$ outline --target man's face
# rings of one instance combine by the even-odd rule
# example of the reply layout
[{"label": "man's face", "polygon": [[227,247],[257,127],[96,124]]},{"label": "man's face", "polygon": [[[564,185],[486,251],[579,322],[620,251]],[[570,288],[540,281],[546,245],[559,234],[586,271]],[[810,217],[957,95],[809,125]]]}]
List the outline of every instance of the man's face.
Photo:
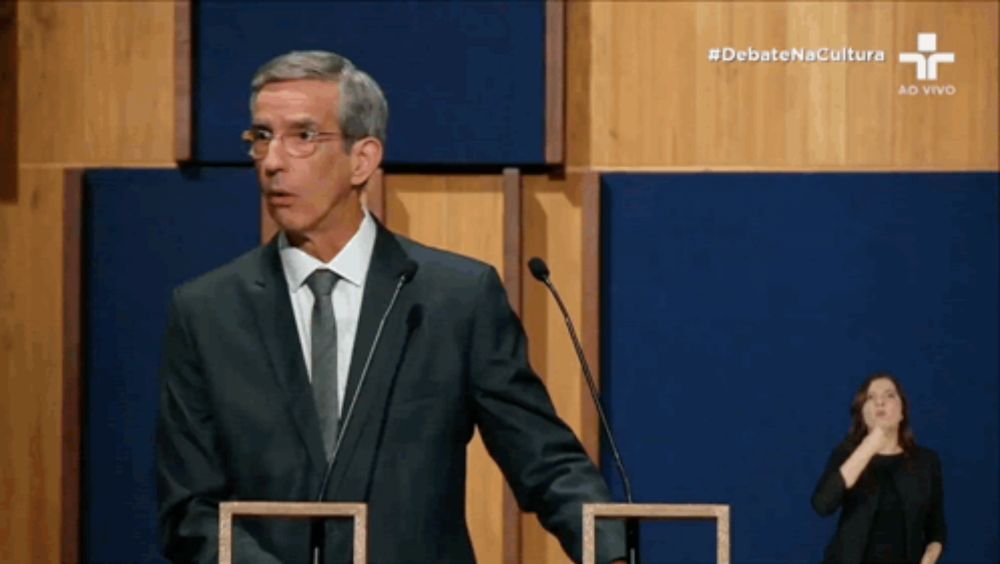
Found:
[{"label": "man's face", "polygon": [[352,156],[344,151],[344,143],[338,123],[339,87],[336,83],[316,80],[295,80],[268,84],[258,92],[253,109],[253,128],[267,130],[275,136],[292,136],[306,131],[321,132],[336,132],[334,136],[318,143],[312,155],[302,158],[290,156],[283,139],[271,141],[267,153],[254,162],[268,213],[282,230],[304,236],[330,228],[334,219],[345,215],[337,212],[357,203],[357,194],[351,187]]}]

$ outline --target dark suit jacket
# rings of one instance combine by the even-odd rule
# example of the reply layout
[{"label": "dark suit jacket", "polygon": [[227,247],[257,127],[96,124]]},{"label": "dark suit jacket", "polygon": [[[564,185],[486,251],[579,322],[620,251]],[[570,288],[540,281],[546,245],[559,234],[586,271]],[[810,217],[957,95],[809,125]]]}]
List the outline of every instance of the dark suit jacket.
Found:
[{"label": "dark suit jacket", "polygon": [[[466,448],[476,426],[523,509],[535,513],[575,560],[581,558],[581,502],[609,500],[605,484],[569,428],[558,418],[541,381],[528,366],[524,331],[509,305],[495,270],[480,262],[415,243],[379,228],[365,289],[345,398],[345,407],[353,394],[378,325],[408,259],[419,265],[414,278],[403,287],[387,319],[350,422],[346,426],[325,499],[369,504],[369,559],[374,563],[419,562],[466,562],[474,559],[465,519]],[[174,561],[214,562],[217,557],[218,503],[222,500],[316,500],[326,463],[320,430],[276,243],[272,242],[175,290],[165,342],[157,445],[161,532],[166,555]],[[299,520],[261,521],[236,520],[234,555],[238,561],[269,561],[267,554],[287,563],[309,561],[309,524]],[[350,524],[342,522],[327,527],[328,561],[349,560]],[[602,560],[623,555],[623,530],[612,522],[599,528]]]},{"label": "dark suit jacket", "polygon": [[[812,506],[821,515],[826,517],[842,507],[837,529],[825,552],[825,562],[852,563],[861,562],[878,502],[879,484],[869,467],[864,470],[852,488],[847,489],[839,468],[855,449],[844,442],[834,450],[812,496]],[[935,541],[945,544],[946,528],[944,517],[941,469],[938,456],[929,449],[917,447],[914,452],[908,454],[892,478],[903,502],[907,540],[907,558],[911,561],[919,561],[927,545]]]}]

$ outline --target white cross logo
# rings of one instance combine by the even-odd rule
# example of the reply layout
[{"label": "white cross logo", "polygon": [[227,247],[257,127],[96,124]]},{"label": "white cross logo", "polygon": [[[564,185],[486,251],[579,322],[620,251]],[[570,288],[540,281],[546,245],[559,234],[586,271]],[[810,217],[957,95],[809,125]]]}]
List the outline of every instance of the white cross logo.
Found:
[{"label": "white cross logo", "polygon": [[918,33],[917,39],[918,47],[918,52],[904,52],[899,54],[899,62],[916,64],[917,81],[929,80],[937,80],[938,63],[953,63],[956,55],[952,52],[936,52],[937,44],[936,33]]}]

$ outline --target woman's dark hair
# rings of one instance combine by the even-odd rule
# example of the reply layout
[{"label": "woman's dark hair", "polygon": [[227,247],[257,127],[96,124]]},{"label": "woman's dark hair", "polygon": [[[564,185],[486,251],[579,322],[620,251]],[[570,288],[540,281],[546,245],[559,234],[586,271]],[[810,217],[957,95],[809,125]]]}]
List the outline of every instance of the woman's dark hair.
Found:
[{"label": "woman's dark hair", "polygon": [[915,438],[909,423],[909,402],[906,394],[896,377],[889,373],[883,372],[878,372],[869,376],[856,391],[850,408],[851,424],[847,439],[847,442],[853,447],[857,447],[868,433],[868,429],[865,423],[862,411],[867,399],[869,388],[874,381],[880,379],[887,379],[893,384],[901,401],[902,418],[898,430],[898,443],[905,453],[911,453],[915,448]]}]

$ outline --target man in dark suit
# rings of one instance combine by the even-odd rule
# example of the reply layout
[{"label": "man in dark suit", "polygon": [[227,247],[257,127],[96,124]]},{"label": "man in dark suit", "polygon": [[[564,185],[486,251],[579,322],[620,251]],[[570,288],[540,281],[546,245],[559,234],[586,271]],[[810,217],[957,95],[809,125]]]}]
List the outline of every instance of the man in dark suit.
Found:
[{"label": "man in dark suit", "polygon": [[[558,418],[543,385],[527,364],[524,333],[494,269],[478,261],[424,246],[386,231],[362,206],[359,192],[381,163],[388,106],[377,84],[343,57],[327,52],[294,52],[274,59],[260,69],[252,82],[253,127],[245,133],[269,213],[282,231],[273,241],[175,290],[165,342],[157,445],[161,528],[166,555],[173,561],[211,562],[217,558],[218,503],[225,500],[325,500],[368,503],[372,562],[465,562],[474,560],[464,515],[466,447],[476,426],[524,510],[534,512],[574,559],[579,560],[582,540],[581,503],[609,500],[605,484],[568,427]],[[255,562],[308,562],[313,554],[309,523],[240,519],[234,528],[234,558]],[[350,524],[330,524],[324,536],[327,562],[349,559]],[[597,534],[601,561],[624,555],[622,529],[617,523],[602,523]]]}]

